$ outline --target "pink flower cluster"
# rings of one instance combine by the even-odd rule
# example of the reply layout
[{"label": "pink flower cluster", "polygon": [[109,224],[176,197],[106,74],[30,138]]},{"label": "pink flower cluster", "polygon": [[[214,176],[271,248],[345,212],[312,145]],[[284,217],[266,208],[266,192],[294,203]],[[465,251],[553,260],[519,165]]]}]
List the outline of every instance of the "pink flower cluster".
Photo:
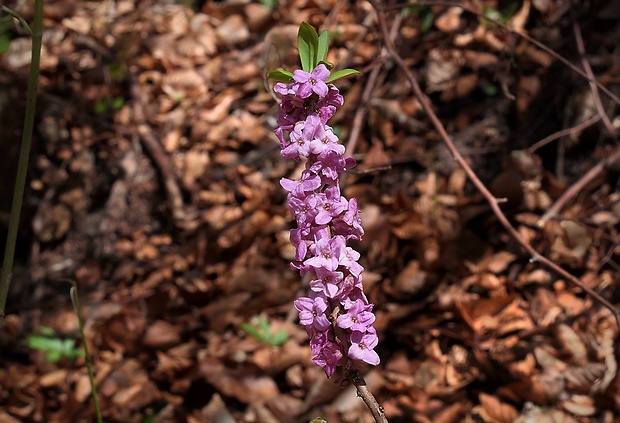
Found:
[{"label": "pink flower cluster", "polygon": [[298,311],[301,324],[305,326],[309,335],[313,362],[324,369],[329,378],[339,366],[346,367],[359,360],[373,365],[379,364],[379,355],[373,350],[378,342],[376,331],[372,326],[375,316],[362,288],[362,267],[358,262],[360,254],[347,245],[347,240],[361,240],[363,230],[355,198],[348,200],[341,195],[338,178],[339,173],[356,165],[353,158],[343,156],[345,149],[327,122],[344,102],[335,85],[326,82],[331,72],[321,63],[311,73],[296,69],[290,84],[278,83],[273,90],[282,97],[276,132],[281,144],[281,156],[300,162],[305,160],[305,167],[299,180],[281,179],[281,185],[288,193],[287,204],[297,223],[297,227],[291,231],[290,238],[296,249],[296,262],[291,265],[300,271],[301,275],[310,274],[312,278],[308,296],[297,299],[294,304]]}]

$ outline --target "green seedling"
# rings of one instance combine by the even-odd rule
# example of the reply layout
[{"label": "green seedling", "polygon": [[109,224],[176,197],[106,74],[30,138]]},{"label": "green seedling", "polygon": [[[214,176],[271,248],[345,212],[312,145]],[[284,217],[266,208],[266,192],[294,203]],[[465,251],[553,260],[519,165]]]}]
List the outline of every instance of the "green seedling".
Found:
[{"label": "green seedling", "polygon": [[[505,25],[509,20],[517,11],[519,7],[519,3],[515,1],[510,3],[505,7],[501,9],[496,9],[490,6],[486,5],[483,10],[484,15],[491,19],[499,22]],[[493,23],[483,18],[480,18],[483,25],[493,30],[497,26]]]},{"label": "green seedling", "polygon": [[416,16],[419,21],[418,27],[421,33],[424,34],[428,32],[431,28],[434,22],[435,15],[431,7],[427,6],[423,6],[415,5],[415,0],[410,7],[403,8],[401,14],[403,17],[412,16]]},{"label": "green seedling", "polygon": [[267,8],[271,10],[273,10],[277,4],[278,2],[278,0],[260,0],[260,3]]},{"label": "green seedling", "polygon": [[29,334],[25,340],[25,344],[30,348],[34,350],[42,351],[46,353],[46,360],[49,362],[56,362],[63,358],[67,358],[73,360],[84,356],[83,350],[75,345],[75,339],[63,339],[58,336],[52,328],[41,326],[38,329],[39,334]]},{"label": "green seedling", "polygon": [[112,111],[116,111],[123,107],[125,103],[124,99],[121,97],[110,97],[106,96],[101,98],[97,101],[93,107],[93,111],[96,115],[100,116],[104,114]]},{"label": "green seedling", "polygon": [[282,329],[273,334],[268,320],[262,316],[255,316],[250,323],[247,322],[241,323],[242,330],[252,337],[265,344],[270,346],[277,347],[285,343],[288,339],[288,334],[286,330]]}]

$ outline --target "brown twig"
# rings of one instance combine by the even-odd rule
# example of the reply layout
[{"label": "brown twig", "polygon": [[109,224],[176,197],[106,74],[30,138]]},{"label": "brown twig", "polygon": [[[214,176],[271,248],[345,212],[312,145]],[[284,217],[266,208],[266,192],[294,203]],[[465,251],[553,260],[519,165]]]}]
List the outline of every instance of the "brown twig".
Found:
[{"label": "brown twig", "polygon": [[574,8],[576,5],[573,0],[573,8],[571,8],[571,16],[574,35],[578,52],[581,57],[582,65],[586,74],[588,75],[589,83],[593,98],[598,114],[601,118],[610,136],[615,137],[616,131],[613,125],[604,109],[597,87],[594,81],[596,81],[590,64],[587,58],[581,30],[576,17]]},{"label": "brown twig", "polygon": [[527,149],[528,153],[532,154],[539,149],[555,140],[564,136],[572,135],[572,133],[584,130],[599,121],[602,118],[598,115],[597,115],[573,127],[558,131],[539,141],[535,143]]},{"label": "brown twig", "polygon": [[348,380],[356,387],[358,395],[364,402],[371,412],[376,423],[388,423],[382,408],[368,388],[364,379],[360,372],[356,369],[349,372],[347,375]]},{"label": "brown twig", "polygon": [[576,182],[568,188],[544,214],[537,222],[538,227],[544,227],[549,220],[557,216],[567,203],[580,192],[582,191],[584,187],[600,174],[605,168],[620,160],[620,147],[617,147],[613,153],[593,167]]},{"label": "brown twig", "polygon": [[[389,423],[382,408],[368,387],[364,378],[360,372],[353,363],[347,364],[348,358],[345,358],[345,362],[344,367],[348,369],[345,372],[345,376],[357,389],[358,396],[360,396],[370,411],[376,423]],[[336,305],[332,304],[332,309],[330,319],[332,326],[334,337],[341,340],[346,343],[347,336],[341,328],[336,323],[341,310],[340,305]]]},{"label": "brown twig", "polygon": [[[368,107],[380,72],[383,68],[383,62],[378,62],[370,73],[363,92],[360,107],[357,108],[353,121],[350,134],[348,138],[346,150],[346,155],[351,155],[354,153]],[[393,40],[397,36],[401,21],[400,14],[393,22],[390,32],[390,38]],[[387,52],[383,48],[380,56],[384,56]]]},{"label": "brown twig", "polygon": [[185,210],[182,194],[175,175],[172,166],[161,145],[150,126],[146,122],[146,117],[144,111],[142,95],[138,86],[138,82],[134,79],[131,90],[134,102],[133,106],[138,135],[143,146],[153,161],[161,176],[165,191],[169,200],[171,212],[175,223],[177,226],[186,230],[193,230],[200,223]]},{"label": "brown twig", "polygon": [[[566,66],[590,82],[594,84],[611,99],[616,103],[620,105],[620,98],[614,94],[597,80],[592,78],[585,72],[567,59],[549,47],[535,39],[524,33],[519,32],[500,22],[487,16],[488,15],[470,8],[460,2],[448,1],[430,1],[420,0],[415,3],[415,6],[433,6],[456,7],[460,8],[465,11],[488,21],[501,28],[515,37],[523,39],[536,46],[561,62]],[[400,9],[413,6],[411,4],[399,4],[385,7],[384,10]]]},{"label": "brown twig", "polygon": [[616,307],[594,290],[583,283],[574,276],[555,263],[539,253],[535,248],[531,246],[511,224],[499,206],[497,200],[486,187],[459,152],[433,109],[430,99],[425,95],[413,74],[399,55],[389,37],[385,17],[383,13],[384,9],[380,5],[377,0],[368,0],[376,10],[385,46],[396,63],[405,74],[413,90],[414,94],[420,102],[426,114],[454,159],[463,169],[469,178],[488,203],[501,224],[508,232],[531,257],[529,262],[539,262],[546,267],[581,289],[611,312],[620,328],[620,312]]}]

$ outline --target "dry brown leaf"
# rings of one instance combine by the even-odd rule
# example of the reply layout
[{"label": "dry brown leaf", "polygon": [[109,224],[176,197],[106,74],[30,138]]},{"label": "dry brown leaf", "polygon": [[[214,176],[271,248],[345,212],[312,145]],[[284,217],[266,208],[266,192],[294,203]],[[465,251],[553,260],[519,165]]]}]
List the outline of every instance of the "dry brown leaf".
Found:
[{"label": "dry brown leaf", "polygon": [[577,423],[577,421],[569,415],[556,408],[546,407],[540,407],[530,402],[526,403],[523,411],[513,423],[527,423],[531,422],[542,423]]},{"label": "dry brown leaf", "polygon": [[567,368],[563,373],[564,379],[576,387],[585,388],[593,388],[600,380],[606,372],[607,369],[604,363],[595,363],[589,362],[584,364],[581,366]]},{"label": "dry brown leaf", "polygon": [[556,334],[561,344],[572,356],[575,361],[580,364],[585,364],[588,360],[586,347],[576,332],[569,326],[565,324],[559,324],[557,328]]},{"label": "dry brown leaf", "polygon": [[441,15],[435,19],[434,23],[437,28],[441,31],[445,33],[450,33],[458,30],[461,24],[461,16],[463,12],[463,9],[459,7],[450,7]]},{"label": "dry brown leaf", "polygon": [[617,375],[618,366],[615,354],[615,335],[613,329],[607,329],[603,331],[603,338],[600,344],[599,355],[604,356],[605,370],[603,377],[596,380],[591,390],[593,392],[604,392],[610,385],[612,381]]},{"label": "dry brown leaf", "polygon": [[426,287],[427,277],[427,273],[420,269],[420,263],[413,259],[396,277],[393,286],[394,294],[414,295]]},{"label": "dry brown leaf", "polygon": [[511,405],[501,402],[497,397],[482,393],[479,396],[481,406],[475,408],[486,423],[512,423],[518,414],[516,409]]},{"label": "dry brown leaf", "polygon": [[583,395],[572,395],[569,399],[561,403],[562,407],[567,411],[577,416],[593,416],[596,412],[596,408],[594,404],[594,401],[591,397]]},{"label": "dry brown leaf", "polygon": [[460,53],[457,51],[443,51],[436,49],[432,49],[428,54],[425,72],[425,78],[428,91],[431,92],[443,91],[451,85],[457,78],[461,69]]},{"label": "dry brown leaf", "polygon": [[531,5],[531,0],[523,0],[521,7],[518,12],[509,19],[509,24],[516,32],[521,33],[525,32],[525,26],[530,13]]},{"label": "dry brown leaf", "polygon": [[248,366],[240,367],[234,369],[226,367],[219,359],[205,355],[204,352],[200,352],[198,358],[200,375],[206,379],[208,383],[217,388],[223,395],[231,396],[246,404],[267,400],[280,394],[276,384],[271,377],[259,375]]}]

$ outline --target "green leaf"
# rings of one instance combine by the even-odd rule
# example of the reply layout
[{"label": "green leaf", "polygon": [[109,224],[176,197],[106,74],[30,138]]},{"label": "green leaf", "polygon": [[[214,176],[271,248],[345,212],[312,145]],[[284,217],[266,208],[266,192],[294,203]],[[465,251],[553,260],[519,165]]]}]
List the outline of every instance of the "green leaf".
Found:
[{"label": "green leaf", "polygon": [[280,82],[289,83],[292,79],[293,74],[290,72],[283,69],[275,69],[270,71],[269,71],[268,75],[267,75],[269,79],[273,79],[278,81]]},{"label": "green leaf", "polygon": [[327,69],[331,71],[334,68],[334,64],[330,62],[325,60],[321,60],[320,62],[319,60],[319,64],[321,64],[325,65]]},{"label": "green leaf", "polygon": [[56,362],[60,360],[62,356],[61,352],[57,350],[50,350],[52,351],[48,351],[46,355],[46,360],[49,362]]},{"label": "green leaf", "polygon": [[6,34],[1,34],[0,32],[0,55],[6,54],[10,50],[10,46],[11,40]]},{"label": "green leaf", "polygon": [[323,30],[318,38],[317,53],[317,64],[321,62],[325,62],[327,57],[329,41],[329,34],[327,30]]},{"label": "green leaf", "polygon": [[420,31],[424,34],[428,32],[432,27],[432,26],[434,22],[435,15],[431,12],[422,15],[421,21],[420,24]]},{"label": "green leaf", "polygon": [[316,31],[312,26],[305,22],[302,22],[299,28],[298,35],[298,50],[303,70],[310,73],[318,63],[317,57],[318,51],[318,35]]},{"label": "green leaf", "polygon": [[353,69],[344,69],[333,72],[327,80],[328,83],[348,76],[362,74],[358,71]]},{"label": "green leaf", "polygon": [[75,346],[75,339],[62,339],[56,336],[52,329],[40,326],[39,331],[44,334],[43,336],[39,335],[27,335],[25,342],[30,349],[46,352],[46,360],[53,362],[57,361],[64,357],[72,359],[83,357],[83,351]]},{"label": "green leaf", "polygon": [[122,108],[125,103],[124,99],[121,97],[115,97],[112,101],[112,107],[114,110],[118,110]]},{"label": "green leaf", "polygon": [[40,326],[39,325],[38,330],[42,336],[48,337],[52,337],[56,336],[54,329],[46,326]]},{"label": "green leaf", "polygon": [[244,331],[251,336],[258,340],[260,340],[261,336],[261,334],[258,329],[248,323],[244,322],[240,325],[243,331]]},{"label": "green leaf", "polygon": [[271,10],[273,10],[277,4],[278,0],[260,0],[260,3],[264,6]]},{"label": "green leaf", "polygon": [[257,319],[257,323],[263,335],[269,335],[270,333],[270,327],[269,323],[267,319],[261,316],[260,315]]},{"label": "green leaf", "polygon": [[271,345],[275,346],[279,346],[283,344],[287,341],[288,337],[288,332],[284,329],[282,329],[272,336],[270,341]]}]

